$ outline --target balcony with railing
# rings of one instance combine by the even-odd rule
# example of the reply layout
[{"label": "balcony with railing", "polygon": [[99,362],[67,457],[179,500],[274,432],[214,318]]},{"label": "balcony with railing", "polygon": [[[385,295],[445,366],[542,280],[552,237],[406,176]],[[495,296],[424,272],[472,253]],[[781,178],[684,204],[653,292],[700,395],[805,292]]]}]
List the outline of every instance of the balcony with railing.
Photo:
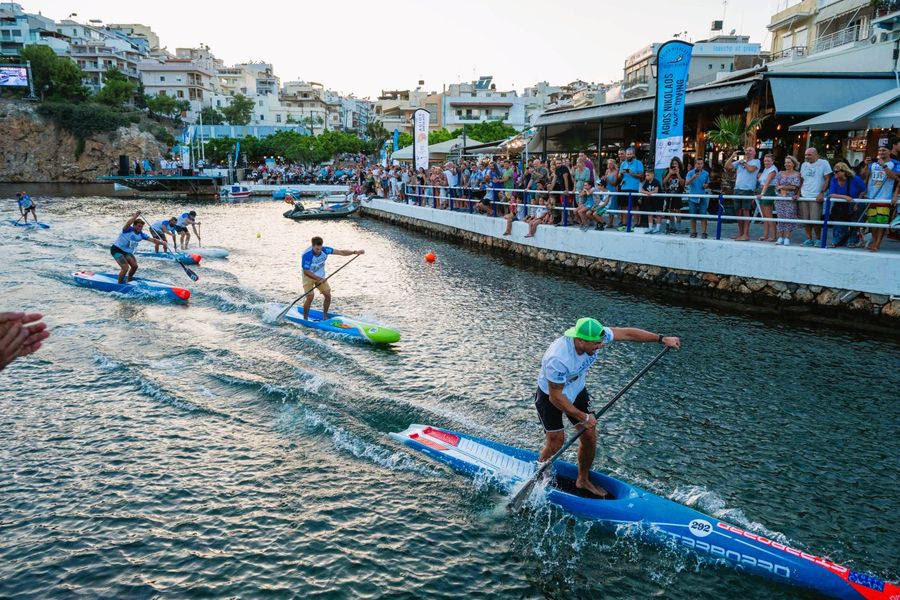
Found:
[{"label": "balcony with railing", "polygon": [[808,52],[806,46],[792,46],[794,47],[785,48],[772,54],[769,60],[773,62],[781,60],[787,60],[806,56]]},{"label": "balcony with railing", "polygon": [[875,4],[875,14],[872,21],[872,25],[874,29],[878,29],[892,31],[900,27],[900,0],[881,0]]},{"label": "balcony with railing", "polygon": [[816,39],[813,45],[812,52],[816,53],[825,51],[842,46],[855,43],[868,35],[868,28],[863,29],[858,25],[854,25],[820,37]]}]

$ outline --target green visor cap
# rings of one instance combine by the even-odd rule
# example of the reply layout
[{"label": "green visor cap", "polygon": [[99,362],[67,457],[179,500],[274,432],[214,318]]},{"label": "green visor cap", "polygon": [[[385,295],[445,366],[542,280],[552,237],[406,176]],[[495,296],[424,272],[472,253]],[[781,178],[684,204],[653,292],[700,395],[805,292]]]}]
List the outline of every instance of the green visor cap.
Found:
[{"label": "green visor cap", "polygon": [[587,317],[579,318],[575,326],[565,331],[565,336],[573,338],[579,338],[587,341],[594,342],[602,341],[604,338],[604,328],[600,322],[593,318]]}]

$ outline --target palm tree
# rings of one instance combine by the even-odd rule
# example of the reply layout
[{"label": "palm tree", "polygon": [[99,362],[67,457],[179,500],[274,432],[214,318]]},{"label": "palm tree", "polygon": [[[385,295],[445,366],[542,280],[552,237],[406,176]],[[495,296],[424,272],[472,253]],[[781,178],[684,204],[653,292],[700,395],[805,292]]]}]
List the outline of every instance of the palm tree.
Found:
[{"label": "palm tree", "polygon": [[743,115],[720,115],[714,120],[715,129],[708,132],[708,138],[711,142],[720,146],[727,156],[728,150],[740,148],[748,139],[750,134],[756,130],[769,115],[765,115],[751,119],[745,125]]}]

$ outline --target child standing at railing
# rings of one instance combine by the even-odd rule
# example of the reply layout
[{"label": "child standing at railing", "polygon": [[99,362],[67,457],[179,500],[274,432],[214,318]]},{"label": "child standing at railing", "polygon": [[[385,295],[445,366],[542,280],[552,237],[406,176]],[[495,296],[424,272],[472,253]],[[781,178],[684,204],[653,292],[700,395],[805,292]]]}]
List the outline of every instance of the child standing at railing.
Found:
[{"label": "child standing at railing", "polygon": [[539,225],[552,223],[552,217],[551,213],[546,206],[544,198],[540,195],[538,195],[535,201],[538,206],[533,217],[527,217],[525,221],[529,224],[529,233],[524,237],[529,238],[534,236]]}]

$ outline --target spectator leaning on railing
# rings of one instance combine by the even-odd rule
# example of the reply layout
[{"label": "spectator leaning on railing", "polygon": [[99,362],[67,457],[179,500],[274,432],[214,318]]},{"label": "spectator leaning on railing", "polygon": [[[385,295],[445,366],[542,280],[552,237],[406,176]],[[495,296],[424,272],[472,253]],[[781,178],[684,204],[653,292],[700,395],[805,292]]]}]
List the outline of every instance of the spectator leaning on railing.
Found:
[{"label": "spectator leaning on railing", "polygon": [[[662,183],[665,194],[683,194],[685,182],[684,177],[684,168],[681,160],[677,157],[673,157],[671,161]],[[683,202],[681,196],[669,196],[667,201],[668,203],[669,212],[676,213],[680,213],[683,206]],[[679,233],[680,217],[674,217],[674,222],[670,224],[667,222],[666,233]]]},{"label": "spectator leaning on railing", "polygon": [[[708,214],[709,198],[698,196],[701,194],[707,194],[709,185],[710,176],[708,171],[704,168],[705,162],[703,158],[697,158],[694,164],[694,168],[686,174],[685,183],[688,193],[699,195],[695,197],[689,197],[688,202],[688,212],[692,215],[704,216]],[[691,231],[690,238],[697,238],[697,223],[698,219],[692,219],[690,227]],[[707,220],[704,218],[699,219],[702,232],[702,238],[707,238]]]},{"label": "spectator leaning on railing", "polygon": [[[774,182],[779,170],[774,164],[774,155],[768,152],[763,158],[763,166],[759,173],[759,195],[757,196],[761,215],[766,219],[771,219],[773,215],[774,196],[777,194]],[[757,240],[775,242],[777,239],[776,223],[767,220],[763,222],[763,235]]]},{"label": "spectator leaning on railing", "polygon": [[[832,172],[831,167],[827,160],[819,158],[818,152],[814,147],[806,148],[804,155],[805,159],[799,170],[803,180],[799,196],[806,198],[815,198],[815,202],[809,201],[799,201],[799,218],[805,220],[821,221],[823,217],[823,209],[824,195],[827,191]],[[807,238],[803,243],[804,246],[818,246],[821,233],[821,225],[805,224],[804,228]]]},{"label": "spectator leaning on railing", "polygon": [[[848,202],[839,202],[832,204],[831,217],[835,221],[858,222],[858,205],[852,202],[866,193],[866,186],[863,180],[853,172],[846,163],[841,162],[834,165],[834,174],[829,185],[828,196],[833,200],[844,200]],[[859,246],[859,228],[842,225],[834,225],[832,247],[846,246],[850,249]]]},{"label": "spectator leaning on railing", "polygon": [[[880,200],[880,203],[869,203],[867,211],[867,223],[872,224],[887,224],[890,219],[891,208],[897,204],[897,194],[900,189],[896,182],[900,177],[900,161],[890,157],[890,150],[886,147],[879,147],[876,161],[867,158],[865,172],[868,178],[867,197],[871,200]],[[876,253],[880,248],[885,230],[879,227],[871,228],[872,240],[867,248],[871,251]]]},{"label": "spectator leaning on railing", "polygon": [[[760,168],[760,161],[755,158],[755,148],[749,145],[744,149],[745,155],[744,159],[738,160],[738,151],[734,152],[725,164],[725,168],[736,172],[736,179],[734,189],[734,195],[743,196],[734,200],[735,215],[743,217],[750,217],[756,191],[758,172]],[[750,220],[741,220],[737,222],[739,232],[732,238],[738,241],[749,241]]]},{"label": "spectator leaning on railing", "polygon": [[791,232],[796,228],[796,224],[785,220],[797,220],[797,204],[796,199],[802,186],[802,175],[796,170],[800,163],[795,157],[788,155],[785,159],[785,168],[779,172],[775,179],[776,191],[779,197],[775,202],[775,209],[778,215],[776,245],[790,245]]},{"label": "spectator leaning on railing", "polygon": [[626,149],[625,160],[619,166],[619,188],[621,192],[630,192],[634,196],[638,195],[643,177],[644,168],[642,163],[635,158],[634,149],[630,147]]}]

